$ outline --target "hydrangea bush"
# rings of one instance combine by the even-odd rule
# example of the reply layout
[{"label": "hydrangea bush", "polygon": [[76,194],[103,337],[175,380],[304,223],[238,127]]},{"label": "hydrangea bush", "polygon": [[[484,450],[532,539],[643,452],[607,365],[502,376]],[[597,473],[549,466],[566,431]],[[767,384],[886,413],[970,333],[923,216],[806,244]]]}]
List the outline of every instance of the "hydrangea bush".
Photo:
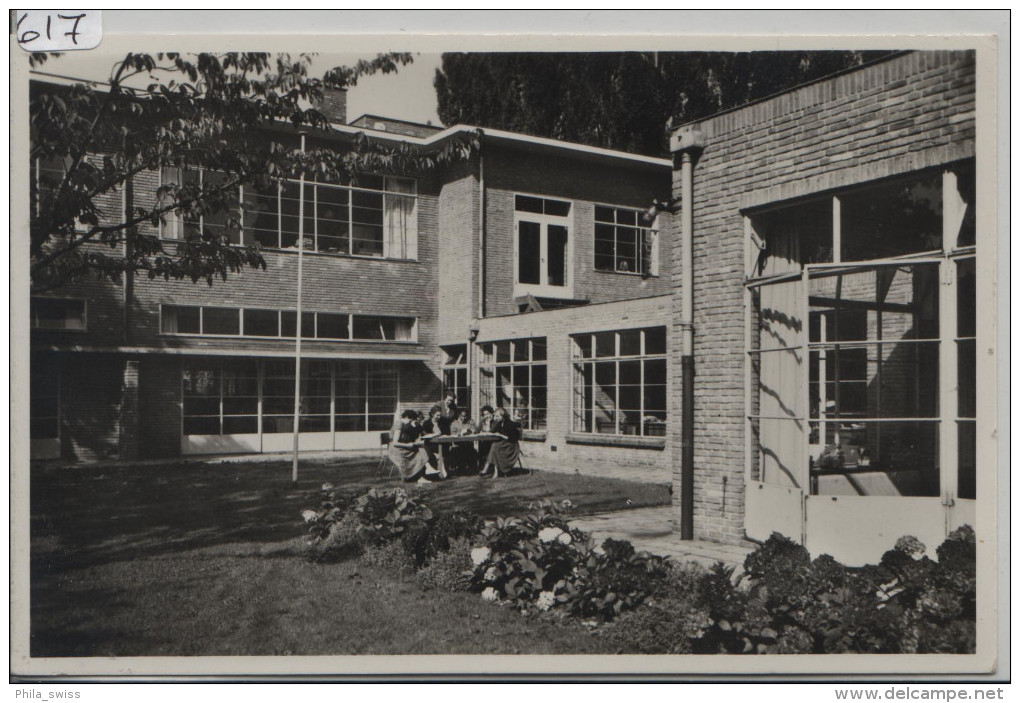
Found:
[{"label": "hydrangea bush", "polygon": [[414,571],[423,587],[473,591],[486,601],[507,605],[526,613],[579,617],[597,633],[608,637],[624,652],[667,653],[819,653],[974,652],[975,643],[975,537],[969,526],[955,531],[937,550],[938,562],[923,556],[926,548],[914,537],[902,537],[878,564],[851,570],[825,554],[812,560],[804,548],[777,534],[745,558],[743,575],[734,579],[734,568],[718,563],[708,570],[692,564],[677,565],[662,557],[636,551],[629,542],[609,539],[597,546],[589,534],[569,527],[565,515],[573,508],[569,501],[530,504],[525,515],[486,520],[467,512],[438,513],[400,489],[369,492],[352,500],[339,495],[331,484],[322,485],[319,509],[303,511],[313,557],[323,562],[362,553],[373,564],[407,573]]}]

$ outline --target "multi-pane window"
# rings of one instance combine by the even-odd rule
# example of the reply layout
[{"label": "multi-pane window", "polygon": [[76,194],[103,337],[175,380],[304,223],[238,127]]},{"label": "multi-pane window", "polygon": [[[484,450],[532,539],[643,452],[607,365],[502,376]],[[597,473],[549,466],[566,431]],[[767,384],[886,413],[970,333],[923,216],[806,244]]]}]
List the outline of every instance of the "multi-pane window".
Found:
[{"label": "multi-pane window", "polygon": [[340,432],[365,431],[384,431],[392,427],[398,396],[398,383],[397,368],[393,363],[356,361],[342,363],[337,369],[334,383],[335,393],[335,431]]},{"label": "multi-pane window", "polygon": [[523,195],[515,195],[516,261],[516,286],[520,291],[555,296],[565,294],[570,285],[569,262],[569,231],[571,208],[571,202]]},{"label": "multi-pane window", "polygon": [[161,186],[177,185],[192,194],[213,193],[223,190],[222,201],[217,200],[215,208],[211,199],[192,206],[169,212],[163,218],[161,225],[161,237],[169,239],[185,239],[197,236],[227,237],[231,243],[237,244],[241,242],[238,196],[239,190],[237,186],[224,189],[224,185],[230,179],[229,175],[222,172],[196,168],[164,167],[160,171]]},{"label": "multi-pane window", "polygon": [[[295,338],[297,331],[296,311],[252,308],[227,308],[203,306],[162,305],[161,310],[161,330],[163,334],[233,336],[280,338]],[[346,313],[304,312],[302,316],[302,339],[338,340],[415,341],[417,319],[391,316],[353,315]]]},{"label": "multi-pane window", "polygon": [[573,374],[572,431],[580,433],[661,437],[666,435],[666,327],[600,332],[572,336]]},{"label": "multi-pane window", "polygon": [[658,275],[658,248],[656,244],[657,234],[655,219],[648,220],[646,213],[639,210],[596,205],[595,210],[594,243],[594,266],[596,270],[647,275]]},{"label": "multi-pane window", "polygon": [[[302,183],[293,179],[264,186],[246,184],[226,192],[226,206],[210,212],[200,212],[202,208],[186,208],[168,214],[161,229],[163,238],[181,239],[200,234],[228,235],[232,243],[259,244],[266,248],[297,249],[299,235],[304,234],[304,248],[316,252],[400,259],[417,259],[417,183],[412,179],[364,174],[355,183],[339,185],[307,181],[303,185],[304,223],[301,219]],[[225,182],[227,175],[202,169],[165,167],[161,169],[162,186],[174,184],[202,193],[214,191]]]},{"label": "multi-pane window", "polygon": [[470,390],[468,384],[467,344],[442,346],[443,356],[443,396],[452,395],[458,407],[463,408],[469,407],[470,401]]},{"label": "multi-pane window", "polygon": [[479,369],[480,377],[479,404],[506,408],[521,424],[524,429],[542,430],[546,428],[547,386],[546,338],[540,337],[483,343],[479,345],[480,358]]},{"label": "multi-pane window", "polygon": [[30,301],[30,310],[31,324],[34,329],[72,330],[86,330],[86,310],[87,304],[85,300],[39,297],[32,297]]},{"label": "multi-pane window", "polygon": [[[837,192],[824,198],[786,205],[750,217],[748,293],[751,306],[749,429],[759,450],[750,470],[762,482],[801,485],[801,467],[810,466],[811,491],[890,491],[909,496],[936,496],[946,489],[946,471],[957,471],[957,496],[974,497],[975,473],[973,429],[975,360],[973,355],[975,295],[973,260],[975,235],[973,165],[968,163]],[[944,387],[946,364],[956,371],[957,386]],[[943,311],[952,300],[956,308],[956,320]],[[946,457],[956,454],[956,467],[947,466]],[[870,474],[869,480],[856,481],[855,473]]]},{"label": "multi-pane window", "polygon": [[[384,258],[417,259],[417,203],[415,180],[386,176],[362,175],[354,185],[338,185],[310,182],[304,183],[304,246],[313,251]],[[291,180],[263,189],[247,186],[243,188],[242,202],[244,231],[247,237],[267,248],[296,248],[300,230],[301,183]]]},{"label": "multi-pane window", "polygon": [[[232,359],[228,361],[204,360],[188,363],[182,371],[183,435],[202,435],[254,434],[260,431],[269,434],[294,432],[294,362],[290,360],[270,360],[264,361]],[[392,423],[398,397],[397,368],[394,363],[382,362],[304,360],[302,364],[299,410],[300,432],[329,432],[333,427],[338,432],[387,430]]]},{"label": "multi-pane window", "polygon": [[255,360],[231,360],[228,364],[215,360],[188,363],[182,372],[183,435],[253,434],[258,432],[258,413],[259,399],[257,366]]},{"label": "multi-pane window", "polygon": [[52,202],[57,190],[66,177],[68,169],[72,161],[71,156],[62,156],[58,157],[37,158],[32,161],[33,171],[31,180],[32,200],[34,207],[34,213],[37,217],[45,205]]}]

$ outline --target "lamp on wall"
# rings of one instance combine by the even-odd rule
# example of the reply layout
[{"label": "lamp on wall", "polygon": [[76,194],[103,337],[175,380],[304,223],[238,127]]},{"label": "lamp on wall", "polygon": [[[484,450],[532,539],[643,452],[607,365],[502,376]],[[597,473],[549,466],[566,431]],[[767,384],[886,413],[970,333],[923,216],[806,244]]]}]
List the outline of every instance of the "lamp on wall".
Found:
[{"label": "lamp on wall", "polygon": [[673,198],[665,202],[661,201],[654,197],[652,203],[647,210],[642,213],[643,219],[647,222],[652,222],[660,212],[665,212],[673,214],[679,211],[680,198]]},{"label": "lamp on wall", "polygon": [[479,332],[479,326],[476,324],[472,324],[469,328],[469,341],[473,342],[477,339]]}]

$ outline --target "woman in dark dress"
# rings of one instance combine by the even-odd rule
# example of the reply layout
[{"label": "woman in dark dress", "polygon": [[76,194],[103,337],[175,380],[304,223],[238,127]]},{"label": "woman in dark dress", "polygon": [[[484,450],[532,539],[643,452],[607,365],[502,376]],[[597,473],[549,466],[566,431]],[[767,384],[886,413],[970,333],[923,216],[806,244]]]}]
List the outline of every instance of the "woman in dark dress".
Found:
[{"label": "woman in dark dress", "polygon": [[[506,474],[513,470],[519,460],[520,452],[519,442],[520,434],[518,426],[512,421],[504,408],[498,407],[494,413],[492,432],[500,436],[500,439],[493,442],[489,452],[486,465],[480,476],[487,478],[494,478],[501,474]],[[493,467],[493,474],[488,473],[490,467]]]}]

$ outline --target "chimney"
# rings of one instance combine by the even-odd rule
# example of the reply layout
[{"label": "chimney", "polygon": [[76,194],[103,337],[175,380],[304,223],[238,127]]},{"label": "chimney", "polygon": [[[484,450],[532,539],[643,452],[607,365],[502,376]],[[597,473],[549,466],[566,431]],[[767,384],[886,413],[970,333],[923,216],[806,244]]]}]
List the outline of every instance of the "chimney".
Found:
[{"label": "chimney", "polygon": [[323,99],[313,106],[321,113],[332,123],[346,124],[346,88],[331,88],[323,87]]}]

